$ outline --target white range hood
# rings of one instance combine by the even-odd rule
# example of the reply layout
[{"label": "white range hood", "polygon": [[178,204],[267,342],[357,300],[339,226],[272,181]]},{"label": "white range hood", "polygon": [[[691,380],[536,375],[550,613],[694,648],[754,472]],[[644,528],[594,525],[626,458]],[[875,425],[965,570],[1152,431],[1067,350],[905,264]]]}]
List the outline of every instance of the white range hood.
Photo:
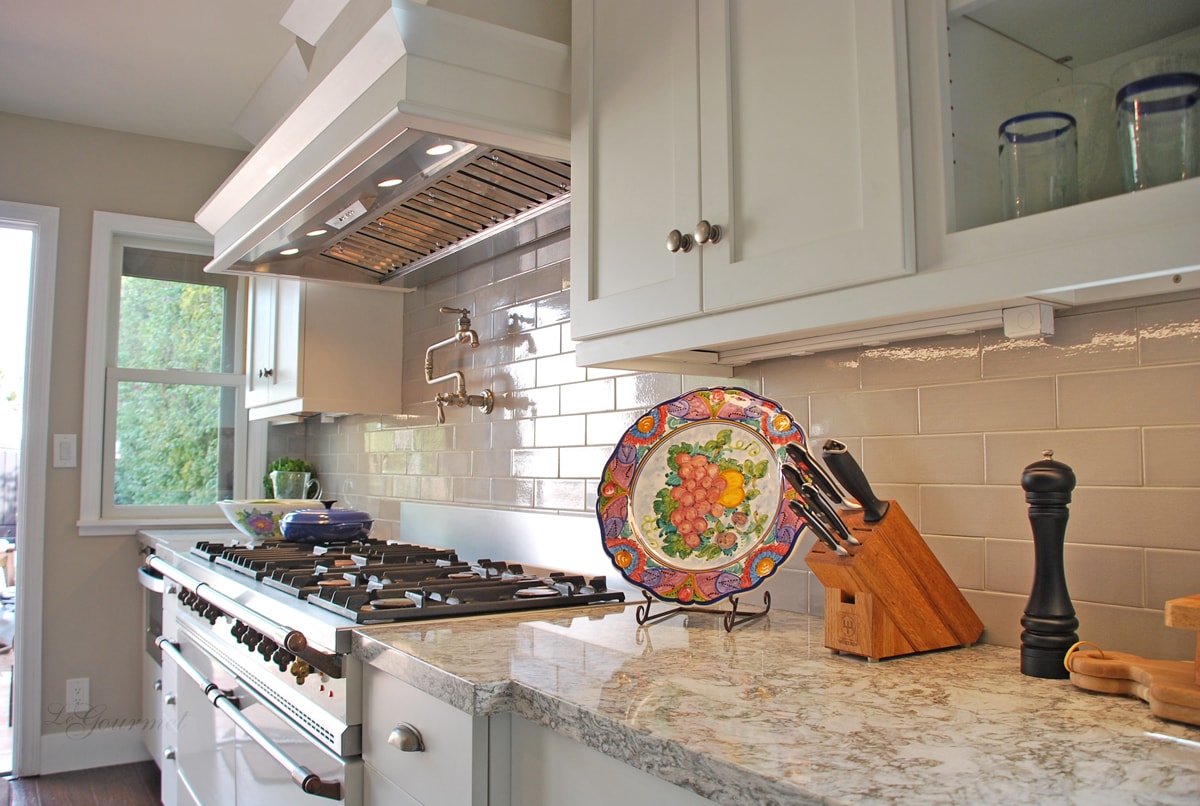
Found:
[{"label": "white range hood", "polygon": [[[544,211],[564,206],[569,198],[570,46],[540,34],[548,14],[570,14],[567,0],[450,0],[421,3],[410,0],[352,0],[320,38],[304,98],[267,135],[199,211],[195,220],[215,237],[214,258],[206,270],[220,273],[274,274],[341,283],[419,285],[424,268],[503,229],[523,242],[545,234],[535,220]],[[381,189],[383,179],[404,180],[398,185]]]}]

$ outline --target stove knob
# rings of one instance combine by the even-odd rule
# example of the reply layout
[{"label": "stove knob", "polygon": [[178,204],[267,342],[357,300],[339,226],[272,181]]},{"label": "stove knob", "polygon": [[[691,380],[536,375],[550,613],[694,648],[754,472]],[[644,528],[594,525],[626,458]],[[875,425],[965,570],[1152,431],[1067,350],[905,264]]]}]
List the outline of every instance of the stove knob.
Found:
[{"label": "stove knob", "polygon": [[235,622],[230,631],[232,636],[240,642],[242,637],[248,628],[247,626],[239,620]]},{"label": "stove knob", "polygon": [[262,639],[263,637],[260,633],[249,628],[243,638],[243,643],[247,646],[250,651],[254,651]]},{"label": "stove knob", "polygon": [[281,672],[286,672],[294,657],[290,652],[282,648],[278,648],[273,655],[271,659],[278,667]]},{"label": "stove knob", "polygon": [[220,609],[213,605],[209,605],[204,609],[202,614],[204,618],[208,620],[211,624],[215,624],[216,620],[224,615],[224,613]]},{"label": "stove knob", "polygon": [[274,641],[269,638],[264,637],[257,648],[257,650],[264,660],[270,660],[278,646]]},{"label": "stove knob", "polygon": [[298,658],[291,664],[289,670],[296,680],[298,685],[303,685],[308,675],[311,671],[311,666],[306,662]]}]

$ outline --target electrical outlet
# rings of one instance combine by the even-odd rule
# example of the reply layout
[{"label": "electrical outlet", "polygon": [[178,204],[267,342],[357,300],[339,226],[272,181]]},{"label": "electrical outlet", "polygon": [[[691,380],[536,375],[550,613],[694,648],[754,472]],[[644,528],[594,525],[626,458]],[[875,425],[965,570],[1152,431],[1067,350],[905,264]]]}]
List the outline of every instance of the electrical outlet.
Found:
[{"label": "electrical outlet", "polygon": [[78,678],[66,680],[66,703],[67,711],[71,713],[81,713],[90,709],[90,678]]}]

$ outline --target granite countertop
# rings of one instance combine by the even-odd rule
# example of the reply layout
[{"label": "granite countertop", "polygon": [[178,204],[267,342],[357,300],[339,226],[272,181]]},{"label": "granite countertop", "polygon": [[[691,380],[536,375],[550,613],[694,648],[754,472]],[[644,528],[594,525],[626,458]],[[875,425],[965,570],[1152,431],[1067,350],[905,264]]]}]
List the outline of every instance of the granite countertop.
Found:
[{"label": "granite countertop", "polygon": [[874,662],[825,650],[821,618],[778,611],[726,633],[714,613],[687,613],[639,627],[632,606],[608,605],[575,610],[504,615],[368,627],[356,632],[353,651],[360,659],[474,715],[512,712],[661,778],[725,804],[814,803],[1039,804],[1196,804],[1200,795],[1200,728],[1158,720],[1141,700],[1084,692],[1066,680],[1043,680],[1020,674],[1018,649],[979,645]]}]

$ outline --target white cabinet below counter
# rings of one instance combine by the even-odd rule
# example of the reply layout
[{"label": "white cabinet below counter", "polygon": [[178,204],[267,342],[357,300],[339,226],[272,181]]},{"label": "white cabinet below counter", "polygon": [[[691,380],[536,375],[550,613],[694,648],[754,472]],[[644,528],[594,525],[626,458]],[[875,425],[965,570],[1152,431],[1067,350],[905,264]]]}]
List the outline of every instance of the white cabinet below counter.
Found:
[{"label": "white cabinet below counter", "polygon": [[[760,20],[743,5],[703,1],[654,6],[663,19],[622,27],[617,5],[576,0],[573,38],[575,127],[573,132],[572,331],[578,364],[721,375],[751,361],[878,341],[880,327],[903,326],[913,337],[1000,326],[1000,309],[1039,301],[1063,307],[1200,288],[1200,178],[1124,194],[1112,181],[1077,205],[1002,221],[996,139],[1001,120],[1025,112],[1029,97],[1052,86],[1111,81],[1116,70],[1129,61],[1200,47],[1200,4],[1165,3],[1157,34],[1138,5],[1091,0],[1067,6],[1015,0],[917,0],[791,3]],[[672,254],[663,246],[672,227],[686,234],[702,219],[723,227],[722,240]],[[676,64],[691,59],[691,74]]]},{"label": "white cabinet below counter", "polygon": [[[489,795],[490,790],[502,790],[507,777],[507,744],[508,715],[474,717],[374,667],[363,667],[363,752],[366,806],[400,803],[455,806],[484,806],[508,803]],[[499,774],[499,781],[490,780]]]},{"label": "white cabinet below counter", "polygon": [[251,419],[275,419],[314,413],[392,414],[401,411],[402,344],[404,294],[376,288],[362,288],[273,277],[252,277],[247,339],[246,402]]},{"label": "white cabinet below counter", "polygon": [[[567,802],[574,806],[610,806],[615,803],[654,803],[663,806],[700,806],[711,801],[621,762],[510,712],[475,717],[374,667],[364,666],[363,732],[364,806],[395,806],[400,803],[424,806],[556,806]],[[419,734],[421,745],[411,744]]]}]

